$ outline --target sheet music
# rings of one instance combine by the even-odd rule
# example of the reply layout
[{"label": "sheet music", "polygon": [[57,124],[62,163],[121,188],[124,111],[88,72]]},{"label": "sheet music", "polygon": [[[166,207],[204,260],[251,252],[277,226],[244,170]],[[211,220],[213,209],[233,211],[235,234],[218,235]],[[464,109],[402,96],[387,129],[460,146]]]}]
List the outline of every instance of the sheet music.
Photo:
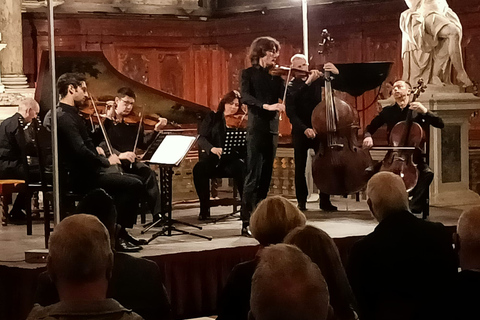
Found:
[{"label": "sheet music", "polygon": [[197,138],[192,136],[174,135],[167,135],[153,155],[150,161],[151,163],[173,165],[178,165],[183,159]]}]

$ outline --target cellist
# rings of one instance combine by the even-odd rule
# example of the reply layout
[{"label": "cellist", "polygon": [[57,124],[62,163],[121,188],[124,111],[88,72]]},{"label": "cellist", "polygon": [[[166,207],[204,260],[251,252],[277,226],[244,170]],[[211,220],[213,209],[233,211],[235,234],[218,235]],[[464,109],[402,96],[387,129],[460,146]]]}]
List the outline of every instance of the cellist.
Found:
[{"label": "cellist", "polygon": [[[366,128],[363,143],[363,147],[368,149],[373,146],[373,141],[372,136],[379,128],[385,124],[387,125],[387,138],[389,138],[392,129],[398,122],[407,120],[408,111],[412,109],[412,117],[413,121],[419,123],[424,131],[429,129],[430,124],[434,127],[442,129],[444,124],[442,119],[428,110],[428,108],[419,102],[410,102],[411,85],[408,82],[401,80],[394,82],[392,94],[395,101],[394,105],[387,106],[376,116]],[[416,186],[410,192],[411,199],[410,202],[410,209],[412,213],[418,214],[422,213],[427,204],[428,194],[430,185],[433,180],[434,173],[425,161],[418,153],[414,153],[413,161],[417,164],[417,168],[419,172],[418,180]]]},{"label": "cellist", "polygon": [[[322,101],[322,88],[324,85],[323,73],[318,70],[310,70],[309,74],[296,72],[292,72],[295,78],[288,84],[288,92],[286,106],[286,112],[292,124],[292,137],[294,148],[295,174],[295,190],[299,210],[306,210],[306,204],[308,193],[305,172],[307,160],[307,153],[310,148],[317,151],[320,146],[320,140],[313,128],[311,119],[313,110]],[[302,54],[295,54],[291,59],[291,65],[292,69],[298,69],[308,71],[308,65],[307,58]],[[330,195],[320,192],[320,209],[327,211],[336,211],[337,207],[333,205],[330,200]],[[331,72],[337,78],[339,71],[333,63],[328,62],[324,65],[324,69]]]}]

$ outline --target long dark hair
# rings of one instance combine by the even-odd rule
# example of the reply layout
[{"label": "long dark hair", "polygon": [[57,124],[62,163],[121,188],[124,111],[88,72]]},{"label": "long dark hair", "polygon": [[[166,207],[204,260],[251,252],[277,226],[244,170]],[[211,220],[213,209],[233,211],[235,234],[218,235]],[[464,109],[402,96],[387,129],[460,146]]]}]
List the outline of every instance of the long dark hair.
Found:
[{"label": "long dark hair", "polygon": [[240,101],[241,97],[239,92],[237,90],[233,90],[224,95],[219,104],[216,113],[219,114],[223,114],[225,110],[225,104],[229,104],[233,102],[236,99],[240,100],[239,101],[239,103],[241,103]]},{"label": "long dark hair", "polygon": [[265,57],[267,51],[272,50],[279,51],[281,47],[279,42],[275,39],[271,37],[267,36],[263,36],[255,39],[252,43],[249,50],[249,57],[252,65],[258,65],[260,58]]}]

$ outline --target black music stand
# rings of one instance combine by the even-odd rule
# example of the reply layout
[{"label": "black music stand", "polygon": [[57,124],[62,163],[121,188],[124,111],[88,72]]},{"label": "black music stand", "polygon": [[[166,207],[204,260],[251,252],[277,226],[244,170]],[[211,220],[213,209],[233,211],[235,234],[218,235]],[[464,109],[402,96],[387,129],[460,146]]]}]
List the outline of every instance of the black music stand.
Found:
[{"label": "black music stand", "polygon": [[[233,157],[245,158],[246,154],[246,136],[247,132],[246,129],[231,128],[227,128],[225,142],[223,150],[222,157]],[[235,210],[231,213],[227,214],[217,218],[208,219],[208,222],[212,222],[215,223],[219,221],[223,220],[234,215],[241,211],[233,209]],[[234,201],[236,201],[236,192],[234,192]],[[222,158],[219,159],[219,165],[221,164]]]},{"label": "black music stand", "polygon": [[181,234],[186,234],[203,238],[208,240],[212,240],[212,237],[199,234],[179,229],[175,227],[175,224],[180,224],[196,228],[200,230],[203,228],[192,224],[172,219],[172,193],[173,171],[173,167],[178,166],[188,151],[187,149],[184,156],[174,164],[167,164],[159,163],[160,177],[160,194],[161,200],[162,216],[167,218],[166,221],[163,219],[158,220],[140,232],[143,234],[152,228],[161,225],[162,229],[151,236],[151,238],[146,242],[149,243],[160,236],[173,236],[172,231],[175,231]]}]

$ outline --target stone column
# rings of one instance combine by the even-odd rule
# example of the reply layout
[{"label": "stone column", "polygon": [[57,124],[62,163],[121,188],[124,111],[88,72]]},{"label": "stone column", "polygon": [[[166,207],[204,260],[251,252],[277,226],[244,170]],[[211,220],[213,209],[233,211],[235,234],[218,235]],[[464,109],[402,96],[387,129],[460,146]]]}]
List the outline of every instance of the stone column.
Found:
[{"label": "stone column", "polygon": [[18,0],[0,0],[0,33],[2,33],[3,43],[8,45],[5,49],[0,52],[1,76],[1,81],[5,87],[7,92],[11,89],[15,90],[18,89],[28,88],[27,79],[23,73],[23,49],[22,26],[22,1]]}]

